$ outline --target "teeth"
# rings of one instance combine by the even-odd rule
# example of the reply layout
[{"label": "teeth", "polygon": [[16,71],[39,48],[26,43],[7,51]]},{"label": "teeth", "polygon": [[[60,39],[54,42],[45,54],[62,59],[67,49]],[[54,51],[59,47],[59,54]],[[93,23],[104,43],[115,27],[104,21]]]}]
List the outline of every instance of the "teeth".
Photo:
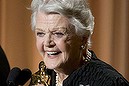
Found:
[{"label": "teeth", "polygon": [[56,52],[47,52],[48,55],[52,55],[58,53]]}]

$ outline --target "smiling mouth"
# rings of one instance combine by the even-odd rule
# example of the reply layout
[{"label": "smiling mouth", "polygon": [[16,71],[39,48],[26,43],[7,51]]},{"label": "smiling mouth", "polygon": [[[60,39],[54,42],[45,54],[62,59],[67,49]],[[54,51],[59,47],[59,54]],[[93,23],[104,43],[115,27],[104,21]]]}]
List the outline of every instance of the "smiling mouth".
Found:
[{"label": "smiling mouth", "polygon": [[57,55],[61,53],[61,51],[59,52],[47,52],[48,55]]}]

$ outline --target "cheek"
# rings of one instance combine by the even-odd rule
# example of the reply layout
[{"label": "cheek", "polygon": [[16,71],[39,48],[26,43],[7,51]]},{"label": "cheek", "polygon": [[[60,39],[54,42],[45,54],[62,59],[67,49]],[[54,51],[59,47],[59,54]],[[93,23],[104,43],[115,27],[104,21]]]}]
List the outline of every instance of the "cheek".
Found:
[{"label": "cheek", "polygon": [[58,43],[57,41],[56,46],[61,50],[62,54],[62,59],[63,61],[67,61],[70,55],[71,47],[70,45],[71,43],[67,41],[63,40],[59,41],[58,39]]},{"label": "cheek", "polygon": [[63,40],[59,40],[56,42],[56,46],[63,52],[67,52],[70,48],[70,43],[66,42],[68,41]]},{"label": "cheek", "polygon": [[36,45],[39,52],[43,51],[42,50],[42,40],[37,38],[36,39]]}]

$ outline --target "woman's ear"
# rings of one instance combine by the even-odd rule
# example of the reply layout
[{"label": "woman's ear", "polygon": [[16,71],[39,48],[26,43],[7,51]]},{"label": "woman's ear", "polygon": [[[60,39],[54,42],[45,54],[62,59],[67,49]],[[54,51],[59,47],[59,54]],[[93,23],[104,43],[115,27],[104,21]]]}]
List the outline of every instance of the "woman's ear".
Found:
[{"label": "woman's ear", "polygon": [[82,39],[82,46],[81,44],[82,54],[84,56],[86,56],[87,44],[88,37],[87,36],[83,36]]},{"label": "woman's ear", "polygon": [[84,47],[87,47],[87,42],[90,35],[90,31],[86,31],[86,32],[82,37],[82,44],[86,46]]},{"label": "woman's ear", "polygon": [[89,36],[85,35],[82,37],[82,46],[81,44],[82,48],[82,52],[83,56],[86,56],[87,45],[88,37]]},{"label": "woman's ear", "polygon": [[[85,45],[87,44],[88,37],[87,36],[83,36],[82,39],[82,45]],[[85,46],[85,47],[86,47],[87,46]]]}]

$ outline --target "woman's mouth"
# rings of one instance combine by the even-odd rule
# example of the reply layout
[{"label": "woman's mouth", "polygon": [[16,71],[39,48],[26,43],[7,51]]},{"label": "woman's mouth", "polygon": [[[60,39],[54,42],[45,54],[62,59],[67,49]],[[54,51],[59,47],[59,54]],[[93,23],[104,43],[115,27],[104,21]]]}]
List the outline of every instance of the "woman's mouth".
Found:
[{"label": "woman's mouth", "polygon": [[48,57],[51,58],[56,58],[58,54],[59,55],[61,52],[62,51],[57,52],[55,51],[51,51],[53,52],[47,52]]}]

